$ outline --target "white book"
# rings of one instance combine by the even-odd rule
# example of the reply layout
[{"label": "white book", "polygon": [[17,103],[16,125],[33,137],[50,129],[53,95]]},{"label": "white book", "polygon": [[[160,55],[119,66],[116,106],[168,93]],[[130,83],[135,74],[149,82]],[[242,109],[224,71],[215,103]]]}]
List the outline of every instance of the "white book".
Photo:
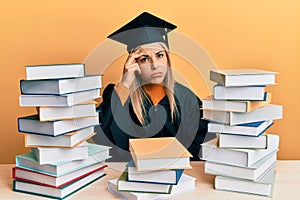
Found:
[{"label": "white book", "polygon": [[128,181],[128,172],[125,170],[121,175],[118,180],[118,189],[119,191],[132,192],[140,192],[155,193],[166,194],[170,194],[172,189],[172,185],[168,184],[162,184],[143,182],[138,182]]},{"label": "white book", "polygon": [[63,199],[74,193],[104,176],[103,170],[99,170],[72,183],[60,188],[56,188],[37,184],[33,184],[33,183],[16,180],[13,181],[13,190],[19,192],[28,193],[37,195],[51,197],[49,198]]},{"label": "white book", "polygon": [[208,120],[211,121],[229,125],[235,125],[248,123],[255,122],[271,120],[282,119],[282,115],[283,109],[281,105],[280,105],[269,104],[264,106],[247,113],[241,113],[225,111],[209,110],[203,110],[203,118]]},{"label": "white book", "polygon": [[273,192],[275,178],[276,174],[274,168],[273,168],[259,180],[255,181],[246,180],[233,178],[229,177],[217,176],[215,178],[215,189],[236,192],[252,194],[266,196],[271,197]]},{"label": "white book", "polygon": [[164,170],[144,171],[138,171],[136,167],[135,166],[133,161],[131,161],[127,164],[128,176],[128,181],[142,182],[153,183],[158,183],[165,184],[176,185],[180,179],[183,173],[184,169],[178,169]]},{"label": "white book", "polygon": [[24,169],[33,170],[37,172],[57,177],[67,174],[97,163],[104,161],[112,156],[109,155],[109,150],[111,147],[100,145],[88,143],[88,147],[89,155],[87,159],[73,161],[53,163],[49,164],[41,165],[40,166],[36,158],[32,152],[16,156],[16,167],[22,168]]},{"label": "white book", "polygon": [[267,93],[267,95],[266,100],[261,101],[257,101],[233,100],[218,100],[214,99],[213,95],[206,98],[202,99],[203,105],[203,109],[225,111],[235,112],[239,112],[244,113],[249,112],[268,104],[271,103],[271,93]]},{"label": "white book", "polygon": [[250,180],[255,181],[261,178],[268,170],[276,165],[277,157],[277,151],[274,151],[254,164],[248,167],[241,167],[230,165],[217,163],[215,162],[205,161],[205,167],[204,165],[205,173],[208,174],[217,175],[236,178]]},{"label": "white book", "polygon": [[98,112],[97,115],[93,117],[78,118],[66,120],[62,120],[50,121],[43,122],[39,121],[38,116],[39,115],[34,115],[23,117],[18,118],[18,128],[19,132],[29,133],[36,134],[44,135],[55,136],[63,135],[70,132],[91,126],[94,126],[99,124]]},{"label": "white book", "polygon": [[93,125],[89,127],[85,128],[72,132],[62,135],[58,137],[54,137],[46,135],[30,134],[24,134],[25,136],[25,146],[28,147],[71,147],[71,148],[76,146],[90,138],[95,134]]},{"label": "white book", "polygon": [[35,95],[59,95],[89,90],[98,89],[102,87],[101,80],[102,75],[89,75],[89,76],[74,78],[55,79],[41,80],[22,80],[20,81],[20,85],[21,93],[23,94],[30,95],[28,94]]},{"label": "white book", "polygon": [[96,110],[96,106],[95,102],[90,102],[92,103],[83,103],[71,106],[59,107],[40,107],[38,108],[39,112],[39,120],[42,121],[49,121],[67,119],[71,119],[85,117],[97,116]]},{"label": "white book", "polygon": [[44,65],[26,66],[26,80],[50,79],[65,78],[82,77],[85,75],[85,66],[86,65],[78,63],[80,64],[60,64]]},{"label": "white book", "polygon": [[226,86],[236,86],[255,85],[274,85],[275,83],[275,75],[279,73],[271,71],[256,69],[233,69],[231,70],[211,70],[210,73],[210,80],[211,80],[219,84]]},{"label": "white book", "polygon": [[214,98],[217,100],[244,100],[261,101],[266,100],[266,96],[267,94],[265,91],[265,86],[253,86],[233,87],[225,87],[220,85],[216,85],[215,87],[214,85]]},{"label": "white book", "polygon": [[130,200],[145,200],[164,199],[169,198],[184,193],[189,192],[195,189],[195,178],[187,175],[183,174],[179,181],[177,185],[174,185],[172,190],[170,194],[163,194],[147,193],[127,192],[118,191],[117,186],[117,179],[111,180],[108,181],[108,191],[123,199]]},{"label": "white book", "polygon": [[59,162],[64,162],[76,160],[82,160],[88,158],[88,147],[86,143],[85,142],[73,148],[51,148],[43,147],[31,148],[32,153],[34,154],[38,161],[40,165],[47,164],[49,164]]},{"label": "white book", "polygon": [[218,148],[217,143],[217,138],[214,139],[202,144],[201,153],[201,159],[212,162],[220,163],[221,164],[225,164],[242,167],[249,167],[271,153],[278,150],[279,142],[279,137],[280,136],[276,135],[269,134],[268,140],[268,145],[267,149],[236,149],[222,148]]},{"label": "white book", "polygon": [[218,135],[219,139],[219,148],[233,148],[252,149],[266,149],[268,144],[268,134],[263,134],[257,137],[252,137],[240,135],[220,134]]},{"label": "white book", "polygon": [[19,105],[22,106],[26,107],[31,106],[37,107],[42,106],[72,106],[84,102],[96,99],[96,98],[100,97],[100,89],[95,89],[97,90],[92,90],[80,92],[72,93],[64,95],[21,95],[19,98]]},{"label": "white book", "polygon": [[55,187],[58,188],[66,185],[72,182],[80,179],[96,171],[101,170],[104,174],[103,170],[106,166],[105,162],[104,161],[97,163],[80,169],[64,175],[58,177],[54,176],[52,176],[40,173],[33,170],[28,170],[20,168],[13,168],[13,179],[29,182],[40,184],[43,184],[51,187]]},{"label": "white book", "polygon": [[260,135],[265,132],[268,128],[274,124],[275,123],[271,120],[269,120],[267,121],[255,122],[251,123],[236,125],[231,126],[229,125],[217,123],[213,123],[213,122],[208,123],[208,132],[212,133],[227,134],[239,135],[250,136],[254,136],[256,137]]}]

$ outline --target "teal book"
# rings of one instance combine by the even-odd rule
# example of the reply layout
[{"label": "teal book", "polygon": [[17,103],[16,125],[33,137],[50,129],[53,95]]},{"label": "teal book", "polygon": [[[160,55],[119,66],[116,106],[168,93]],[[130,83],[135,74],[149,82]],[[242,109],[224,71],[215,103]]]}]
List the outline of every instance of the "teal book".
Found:
[{"label": "teal book", "polygon": [[13,191],[30,194],[57,199],[63,199],[69,196],[83,188],[103,177],[104,175],[102,170],[95,172],[83,178],[66,185],[59,188],[56,188],[43,185],[35,184],[33,183],[16,180],[13,181]]},{"label": "teal book", "polygon": [[53,176],[59,176],[70,173],[72,172],[88,166],[92,165],[96,163],[102,162],[109,158],[110,158],[109,151],[111,147],[100,145],[88,143],[88,154],[89,154],[88,158],[81,160],[54,163],[42,165],[41,164],[40,166],[38,161],[32,152],[30,152],[26,154],[16,156],[16,167],[26,169]]}]

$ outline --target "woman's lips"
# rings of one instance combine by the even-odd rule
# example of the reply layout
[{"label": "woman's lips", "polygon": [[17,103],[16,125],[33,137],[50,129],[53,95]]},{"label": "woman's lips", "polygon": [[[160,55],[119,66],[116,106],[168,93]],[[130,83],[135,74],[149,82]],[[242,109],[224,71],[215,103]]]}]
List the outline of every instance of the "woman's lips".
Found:
[{"label": "woman's lips", "polygon": [[158,77],[162,77],[164,75],[160,72],[159,72],[152,74],[151,77],[154,78]]}]

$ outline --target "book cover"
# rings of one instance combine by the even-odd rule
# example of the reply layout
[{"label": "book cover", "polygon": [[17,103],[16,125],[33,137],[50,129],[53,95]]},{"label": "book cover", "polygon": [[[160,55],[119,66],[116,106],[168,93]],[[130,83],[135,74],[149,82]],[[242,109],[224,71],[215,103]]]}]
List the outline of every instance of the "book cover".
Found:
[{"label": "book cover", "polygon": [[277,157],[277,151],[272,152],[257,162],[248,167],[241,167],[225,164],[217,163],[215,162],[205,161],[204,169],[206,174],[218,175],[223,176],[236,178],[250,180],[255,181],[259,179],[268,171],[273,167],[276,165]]},{"label": "book cover", "polygon": [[77,146],[91,137],[96,134],[94,131],[94,126],[89,127],[78,130],[62,135],[58,137],[54,137],[47,135],[30,134],[24,133],[25,139],[25,147],[66,147],[73,148]]},{"label": "book cover", "polygon": [[69,184],[65,185],[60,188],[55,188],[37,184],[33,184],[33,183],[16,180],[13,180],[13,191],[19,192],[36,195],[46,197],[52,198],[63,199],[69,196],[90,184],[91,184],[101,178],[105,175],[102,170],[99,170],[83,178]]},{"label": "book cover", "polygon": [[218,148],[217,145],[217,138],[201,144],[202,148],[201,153],[201,159],[208,161],[214,162],[216,163],[225,164],[242,167],[248,167],[259,161],[261,159],[268,155],[272,152],[277,151],[279,146],[279,136],[277,135],[269,134],[268,140],[268,145],[267,149],[240,149]]},{"label": "book cover", "polygon": [[38,113],[40,122],[41,121],[50,121],[59,120],[70,119],[86,117],[90,117],[95,116],[97,115],[96,108],[96,102],[89,102],[87,103],[83,103],[71,106],[59,107],[38,107]]},{"label": "book cover", "polygon": [[224,111],[235,112],[245,113],[250,112],[256,109],[271,103],[271,93],[267,93],[266,98],[266,99],[261,101],[257,101],[235,100],[236,101],[228,100],[218,100],[214,99],[214,96],[212,95],[203,99],[202,98],[203,105],[203,109],[212,110]]},{"label": "book cover", "polygon": [[262,101],[266,99],[267,94],[265,91],[265,86],[253,86],[233,87],[225,87],[221,85],[215,85],[214,88],[214,99],[217,100],[243,100],[258,101]]},{"label": "book cover", "polygon": [[218,176],[215,177],[215,189],[228,191],[245,193],[259,195],[263,196],[272,197],[273,190],[276,173],[274,169],[274,167],[260,179],[256,181],[252,181],[228,177]]},{"label": "book cover", "polygon": [[19,105],[22,107],[30,107],[51,106],[71,106],[82,103],[84,102],[93,100],[100,97],[100,89],[96,89],[94,90],[90,90],[86,91],[78,92],[62,95],[21,95],[19,98]]},{"label": "book cover", "polygon": [[136,192],[156,193],[159,194],[170,194],[172,189],[172,185],[168,184],[161,184],[142,182],[136,182],[128,181],[128,173],[126,169],[121,175],[118,180],[118,189],[119,191]]},{"label": "book cover", "polygon": [[87,159],[81,160],[54,163],[48,164],[40,165],[35,157],[32,152],[16,156],[16,167],[31,170],[45,174],[58,177],[72,172],[91,165],[104,161],[109,158],[110,158],[109,154],[109,150],[111,147],[100,145],[89,143],[88,146],[89,156]]},{"label": "book cover", "polygon": [[97,115],[92,117],[79,118],[66,120],[60,120],[41,122],[39,119],[38,115],[33,115],[29,116],[21,117],[18,118],[18,131],[21,132],[32,134],[36,134],[54,136],[64,135],[64,134],[68,133],[84,128],[91,126],[99,125],[99,123],[98,112]]},{"label": "book cover", "polygon": [[268,134],[265,134],[265,133],[257,137],[250,137],[241,135],[222,134],[218,134],[218,139],[219,137],[218,143],[218,147],[221,148],[229,148],[248,149],[266,149],[268,144]]},{"label": "book cover", "polygon": [[57,177],[44,174],[37,172],[33,170],[28,170],[20,168],[14,167],[13,170],[13,179],[19,180],[21,181],[28,182],[41,185],[57,188],[60,188],[64,186],[87,176],[97,171],[102,170],[102,171],[104,175],[104,173],[103,169],[108,166],[103,163],[105,162],[101,162],[86,167],[62,176]]},{"label": "book cover", "polygon": [[189,160],[192,156],[178,140],[174,137],[162,137],[160,138],[148,138],[130,139],[129,141],[130,151],[138,171],[147,170],[172,169],[191,168]]},{"label": "book cover", "polygon": [[210,73],[210,80],[227,87],[228,86],[236,86],[255,85],[274,85],[275,83],[275,75],[279,73],[276,72],[268,71],[267,70],[253,69],[236,69],[232,70],[211,70]]},{"label": "book cover", "polygon": [[61,64],[41,65],[37,65],[25,66],[26,72],[26,80],[48,79],[67,78],[79,77],[83,77],[85,74],[85,65],[82,63],[72,63],[68,64]]},{"label": "book cover", "polygon": [[250,136],[256,137],[262,134],[270,127],[275,123],[271,120],[266,120],[268,121],[255,122],[243,124],[235,125],[232,126],[224,124],[216,123],[212,122],[208,123],[208,132],[210,133],[229,134],[237,135]]},{"label": "book cover", "polygon": [[31,148],[31,150],[34,155],[38,161],[39,165],[50,164],[52,163],[63,162],[78,160],[82,160],[88,158],[88,144],[85,142],[73,148],[55,148],[43,147]]},{"label": "book cover", "polygon": [[179,181],[177,185],[174,185],[170,194],[160,194],[150,193],[130,192],[126,192],[118,191],[117,186],[117,179],[109,180],[108,183],[108,191],[123,199],[134,200],[144,200],[163,199],[170,198],[180,194],[185,193],[191,191],[195,189],[195,178],[187,175],[183,174]]},{"label": "book cover", "polygon": [[282,119],[282,106],[280,105],[269,104],[264,106],[247,113],[240,113],[224,111],[210,110],[203,110],[203,118],[211,121],[220,123],[224,124],[233,125],[244,124],[254,122],[264,121],[271,120]]},{"label": "book cover", "polygon": [[58,79],[36,80],[21,80],[20,82],[20,86],[21,94],[30,95],[60,95],[72,93],[98,89],[102,87],[101,80],[102,75],[90,75],[88,76],[81,77],[75,78],[66,78]]},{"label": "book cover", "polygon": [[128,176],[128,181],[143,182],[153,183],[157,183],[175,185],[177,184],[179,180],[183,173],[184,169],[177,169],[165,170],[145,171],[137,171],[133,161],[132,160],[127,164]]}]

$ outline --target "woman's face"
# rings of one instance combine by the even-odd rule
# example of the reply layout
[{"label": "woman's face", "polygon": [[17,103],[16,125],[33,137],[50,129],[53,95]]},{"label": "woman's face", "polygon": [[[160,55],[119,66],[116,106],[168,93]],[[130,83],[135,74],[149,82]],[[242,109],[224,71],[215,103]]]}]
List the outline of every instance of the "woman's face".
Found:
[{"label": "woman's face", "polygon": [[163,82],[165,77],[167,73],[168,61],[167,55],[165,49],[158,43],[152,43],[150,44],[143,45],[138,48],[138,49],[143,52],[142,56],[136,59],[136,61],[138,64],[141,70],[141,76],[144,83],[146,83],[159,84]]}]

